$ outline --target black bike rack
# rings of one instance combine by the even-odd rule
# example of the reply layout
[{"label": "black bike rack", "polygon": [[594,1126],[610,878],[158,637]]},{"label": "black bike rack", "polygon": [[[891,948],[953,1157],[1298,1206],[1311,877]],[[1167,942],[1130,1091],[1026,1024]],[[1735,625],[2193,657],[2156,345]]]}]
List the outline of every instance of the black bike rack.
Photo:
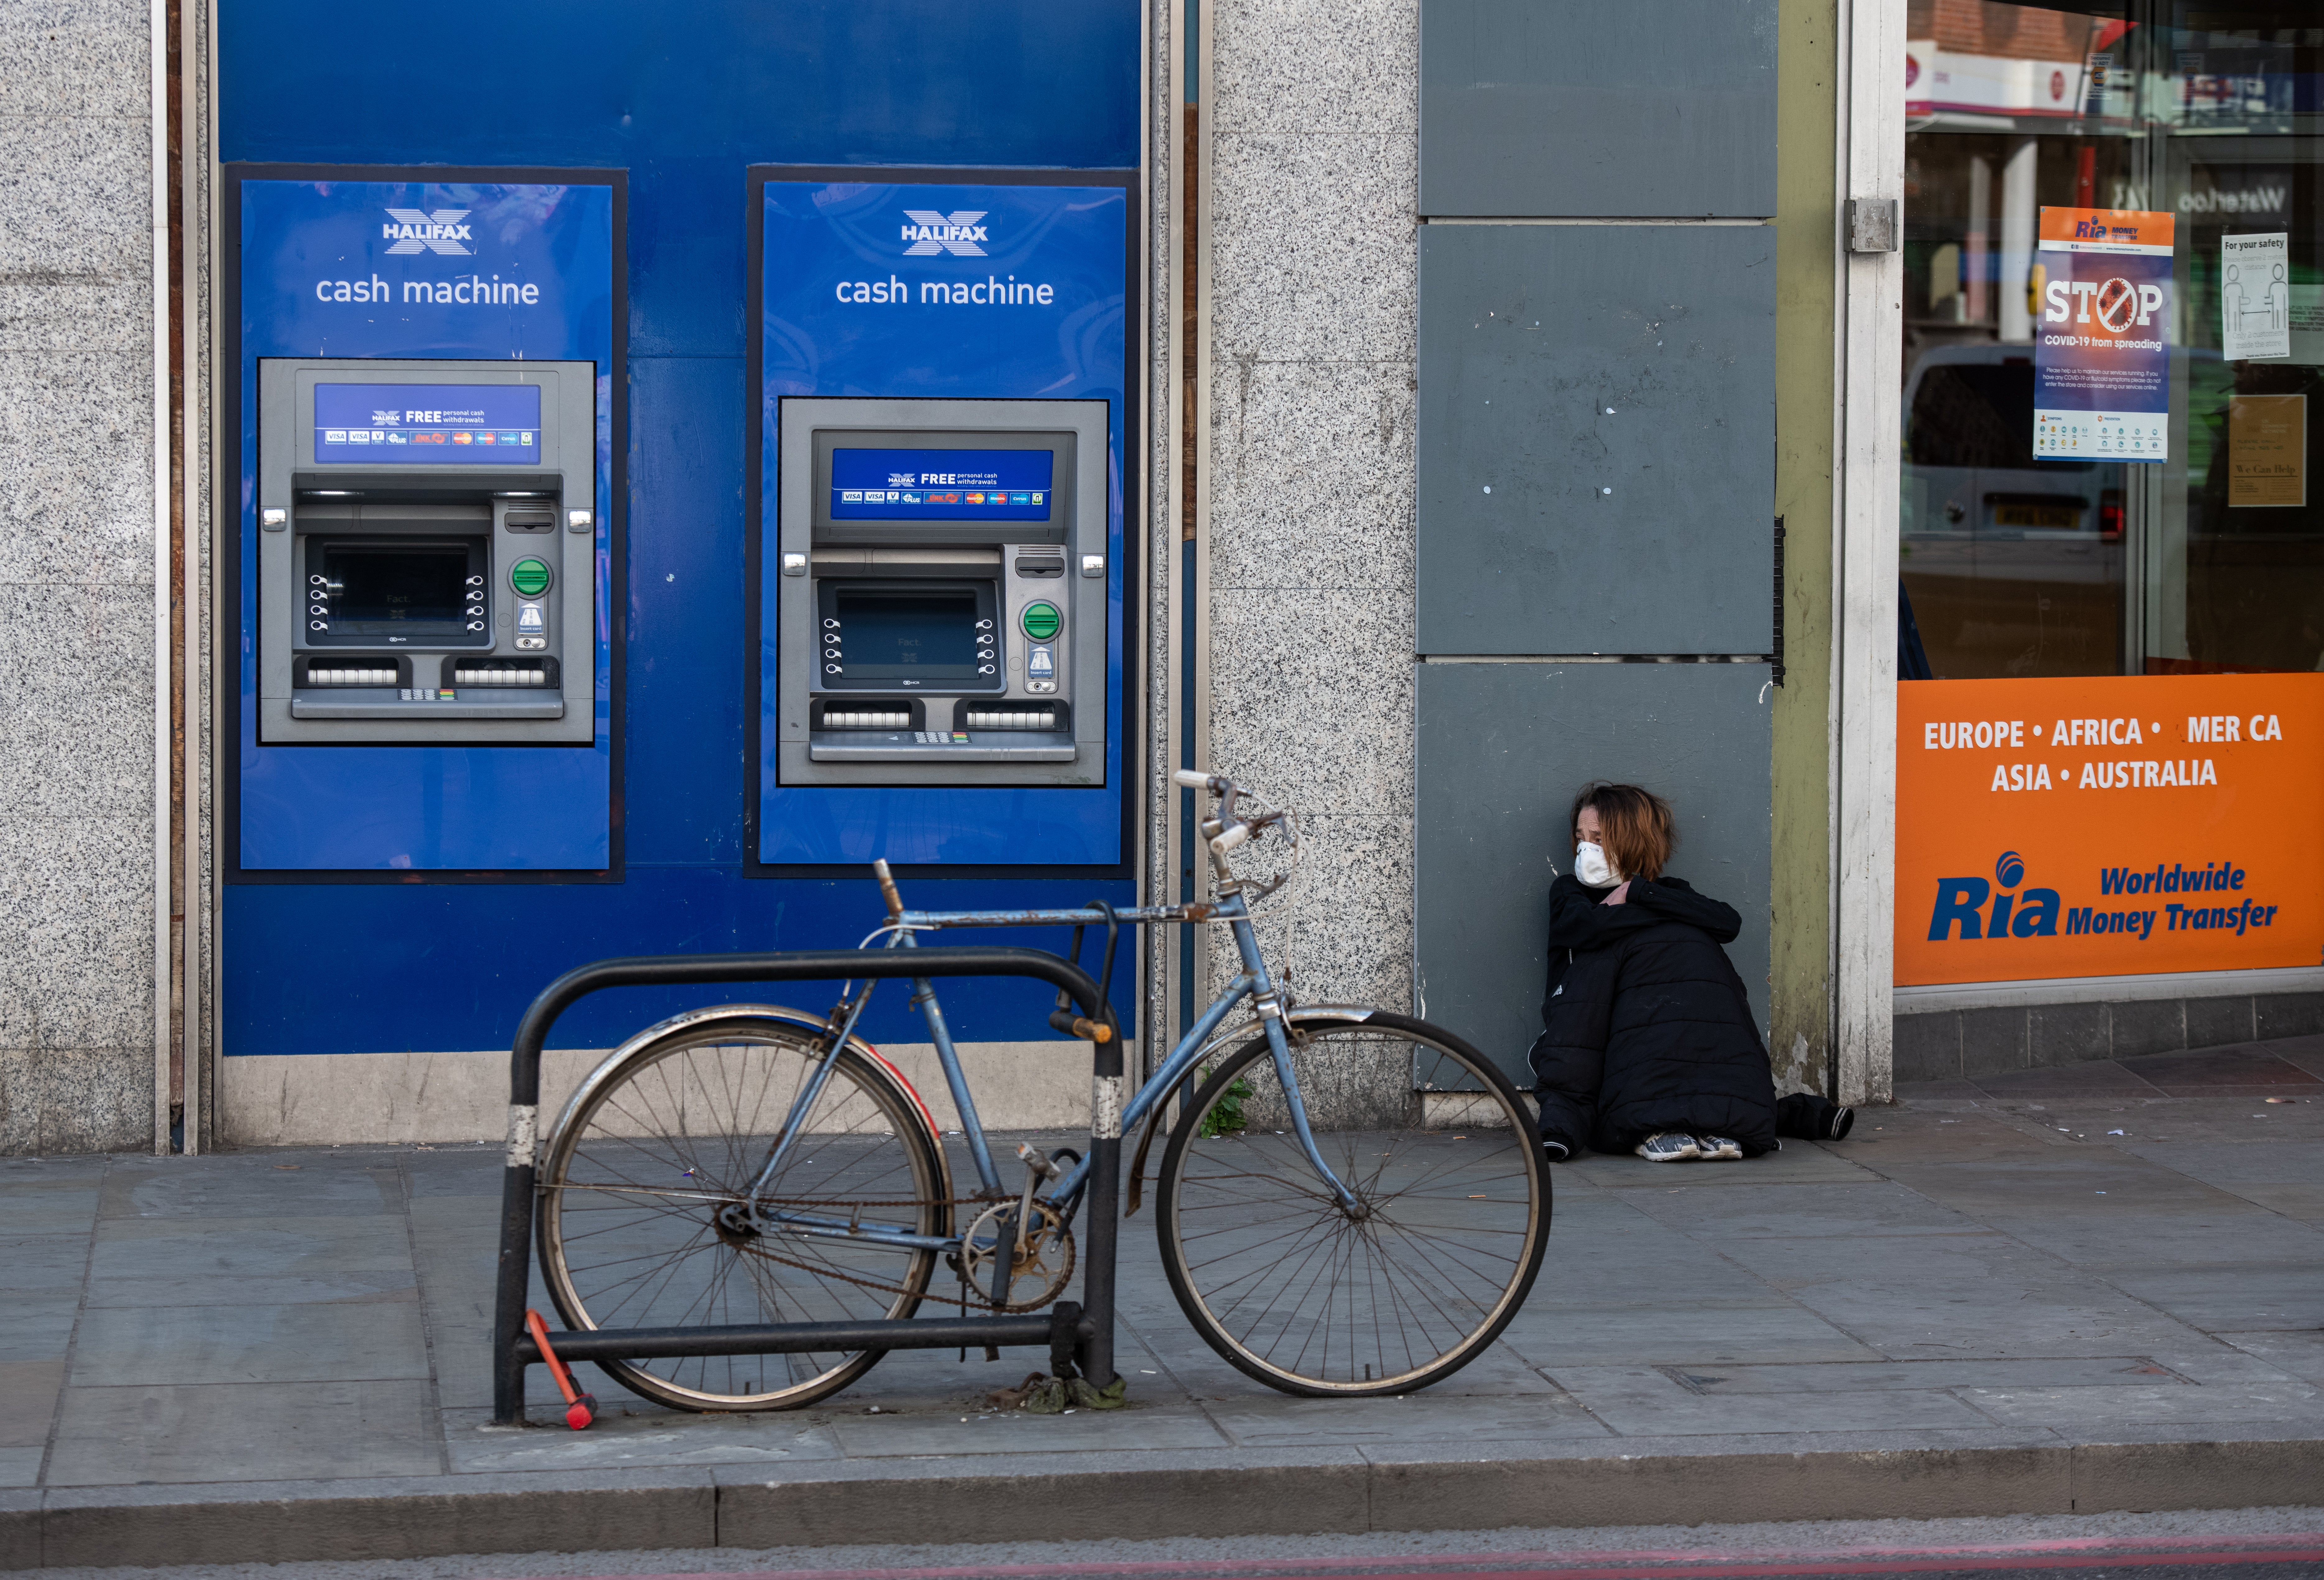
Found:
[{"label": "black bike rack", "polygon": [[[525,1367],[543,1360],[525,1325],[536,1201],[540,1057],[549,1029],[565,1011],[586,995],[611,988],[755,982],[1019,975],[1042,980],[1069,994],[1090,1021],[1111,1024],[1097,984],[1074,964],[1052,953],[1015,947],[959,947],[867,951],[840,950],[626,957],[599,961],[566,973],[534,999],[521,1022],[511,1057],[511,1141],[505,1173],[494,1321],[494,1422],[511,1426],[523,1421]],[[1119,1134],[1099,1134],[1120,1104],[1093,1104],[1086,1206],[1088,1243],[1082,1305],[1060,1301],[1047,1314],[886,1321],[564,1331],[551,1342],[560,1360],[1047,1344],[1060,1375],[1068,1359],[1100,1389],[1117,1380],[1113,1363]],[[1122,1076],[1122,1047],[1117,1036],[1093,1043],[1094,1081]]]}]

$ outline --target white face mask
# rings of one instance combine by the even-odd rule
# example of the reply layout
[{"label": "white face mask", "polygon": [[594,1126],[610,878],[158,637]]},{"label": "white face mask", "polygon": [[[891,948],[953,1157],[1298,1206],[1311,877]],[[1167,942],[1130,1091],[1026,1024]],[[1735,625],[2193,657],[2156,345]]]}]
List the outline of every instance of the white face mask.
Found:
[{"label": "white face mask", "polygon": [[1577,878],[1588,887],[1605,888],[1616,886],[1622,881],[1621,873],[1612,864],[1600,846],[1595,843],[1584,842],[1576,847],[1574,873]]}]

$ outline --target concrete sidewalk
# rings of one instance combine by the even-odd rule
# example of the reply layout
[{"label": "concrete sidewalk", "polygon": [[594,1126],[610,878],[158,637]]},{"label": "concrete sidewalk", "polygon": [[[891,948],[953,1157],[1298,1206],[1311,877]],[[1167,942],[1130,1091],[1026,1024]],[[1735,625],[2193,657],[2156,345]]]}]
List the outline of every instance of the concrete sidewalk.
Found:
[{"label": "concrete sidewalk", "polygon": [[1493,1353],[1443,1386],[1404,1400],[1314,1402],[1277,1395],[1226,1367],[1189,1330],[1162,1280],[1146,1214],[1123,1238],[1121,1355],[1134,1409],[1042,1418],[985,1409],[981,1398],[1044,1363],[1041,1353],[895,1354],[823,1409],[745,1418],[671,1415],[596,1380],[606,1416],[586,1434],[565,1429],[537,1368],[535,1428],[491,1428],[486,1340],[501,1170],[498,1149],[367,1149],[0,1161],[0,1567],[377,1557],[464,1552],[1195,1535],[2235,1507],[2314,1501],[2324,1464],[2324,1037],[1912,1088],[1896,1108],[1867,1112],[1851,1139],[1741,1163],[1665,1166],[1606,1157],[1560,1169],[1551,1252],[1529,1303]]}]

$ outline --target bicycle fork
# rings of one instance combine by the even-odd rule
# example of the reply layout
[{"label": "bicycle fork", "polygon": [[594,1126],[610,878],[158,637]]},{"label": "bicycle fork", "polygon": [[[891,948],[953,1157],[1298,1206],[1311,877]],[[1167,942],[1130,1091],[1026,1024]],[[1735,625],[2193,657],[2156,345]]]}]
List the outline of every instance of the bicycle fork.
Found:
[{"label": "bicycle fork", "polygon": [[1270,981],[1250,920],[1238,916],[1230,923],[1247,974],[1251,978],[1253,1000],[1289,1110],[1294,1134],[1303,1152],[1341,1209],[1353,1219],[1368,1215],[1363,1203],[1336,1175],[1325,1160],[1315,1140],[1291,1059],[1281,997]]}]

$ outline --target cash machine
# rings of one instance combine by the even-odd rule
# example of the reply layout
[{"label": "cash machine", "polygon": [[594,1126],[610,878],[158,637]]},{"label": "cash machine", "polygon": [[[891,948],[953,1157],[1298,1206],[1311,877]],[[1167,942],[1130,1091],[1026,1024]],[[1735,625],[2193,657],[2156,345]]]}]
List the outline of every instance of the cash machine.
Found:
[{"label": "cash machine", "polygon": [[227,343],[240,374],[226,388],[219,439],[238,464],[238,526],[220,542],[220,577],[235,593],[227,638],[238,674],[221,707],[236,746],[224,784],[227,882],[275,890],[304,884],[472,882],[493,874],[610,883],[621,872],[619,677],[611,618],[622,558],[622,179],[620,172],[239,168],[226,181]]},{"label": "cash machine", "polygon": [[781,880],[835,877],[876,858],[1002,886],[995,900],[1011,904],[1048,880],[1129,883],[1132,699],[1128,509],[1136,497],[1137,415],[1125,376],[1138,281],[1133,171],[902,171],[768,166],[754,169],[751,384],[759,406],[752,465],[746,714],[752,786],[749,876]]},{"label": "cash machine", "polygon": [[779,777],[784,785],[1092,785],[1104,782],[1107,541],[1104,476],[1107,411],[1103,401],[790,399],[781,402]]},{"label": "cash machine", "polygon": [[257,735],[262,744],[587,742],[594,732],[595,369],[587,364],[272,358],[259,365]]}]

